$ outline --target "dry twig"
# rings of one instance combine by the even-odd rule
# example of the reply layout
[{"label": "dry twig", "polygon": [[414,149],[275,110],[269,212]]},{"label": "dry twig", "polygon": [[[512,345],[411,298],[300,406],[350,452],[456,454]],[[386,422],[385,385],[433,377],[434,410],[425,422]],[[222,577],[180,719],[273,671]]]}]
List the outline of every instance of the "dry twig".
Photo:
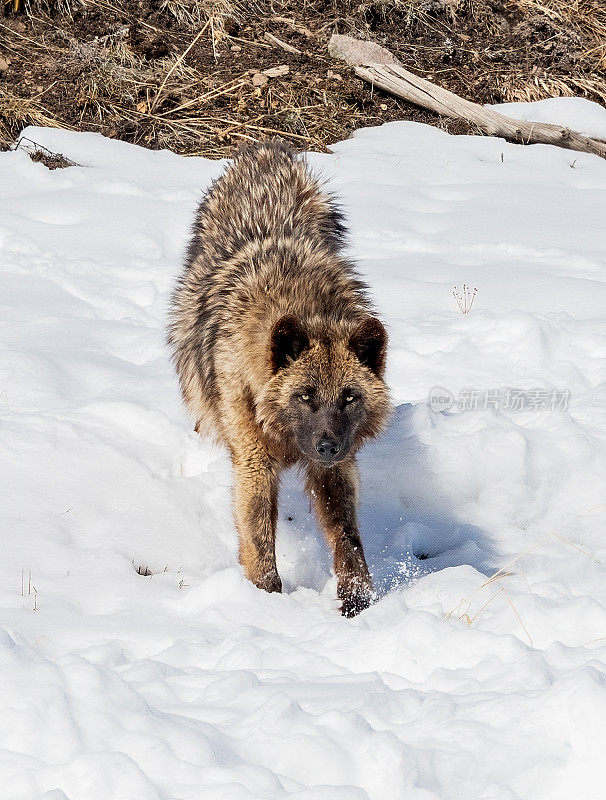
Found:
[{"label": "dry twig", "polygon": [[288,52],[295,54],[301,54],[301,50],[285,42],[272,34],[266,31],[264,35],[267,41],[279,47]]}]

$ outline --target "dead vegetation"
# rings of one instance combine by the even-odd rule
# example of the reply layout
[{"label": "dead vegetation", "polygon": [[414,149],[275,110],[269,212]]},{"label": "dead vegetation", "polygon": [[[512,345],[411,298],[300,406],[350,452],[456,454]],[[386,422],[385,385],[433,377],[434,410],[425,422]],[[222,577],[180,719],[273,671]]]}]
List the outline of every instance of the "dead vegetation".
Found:
[{"label": "dead vegetation", "polygon": [[60,153],[55,153],[37,142],[27,137],[21,136],[11,149],[16,150],[23,150],[28,153],[32,161],[42,163],[50,170],[75,166],[82,166]]},{"label": "dead vegetation", "polygon": [[341,34],[333,34],[329,43],[329,53],[335,58],[343,61],[353,67],[355,74],[376,89],[381,89],[397,97],[438,114],[443,118],[459,120],[470,126],[475,126],[487,135],[500,137],[510,141],[526,145],[534,143],[550,144],[577,151],[591,153],[606,159],[606,141],[587,136],[562,125],[511,119],[488,105],[483,105],[466,99],[455,93],[404,68],[389,50],[373,42]]},{"label": "dead vegetation", "polygon": [[580,95],[606,104],[606,7],[601,0],[318,0],[301,3],[285,0],[63,0],[0,0],[0,113],[0,146],[8,147],[26,124],[91,130],[153,148],[169,148],[180,153],[219,157],[229,155],[239,142],[278,134],[300,148],[322,150],[357,128],[405,118],[445,125],[437,116],[364,85],[349,68],[330,59],[326,46],[333,32],[357,35],[388,47],[410,70],[479,103]]}]

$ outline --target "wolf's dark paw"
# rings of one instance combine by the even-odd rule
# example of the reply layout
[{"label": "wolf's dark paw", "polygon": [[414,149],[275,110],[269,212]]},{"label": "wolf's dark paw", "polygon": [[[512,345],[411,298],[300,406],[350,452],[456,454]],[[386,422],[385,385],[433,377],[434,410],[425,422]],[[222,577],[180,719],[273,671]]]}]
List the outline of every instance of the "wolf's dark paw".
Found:
[{"label": "wolf's dark paw", "polygon": [[363,592],[363,594],[353,594],[343,599],[340,610],[342,615],[348,618],[352,618],[370,606],[371,602],[371,596]]},{"label": "wolf's dark paw", "polygon": [[277,572],[271,573],[264,576],[260,579],[254,581],[255,585],[259,588],[264,590],[270,593],[275,592],[282,593],[282,582]]},{"label": "wolf's dark paw", "polygon": [[338,584],[337,592],[338,598],[342,601],[340,610],[343,616],[350,618],[355,616],[362,611],[371,605],[373,593],[373,588],[369,577],[364,576],[363,578],[351,579],[346,582]]}]

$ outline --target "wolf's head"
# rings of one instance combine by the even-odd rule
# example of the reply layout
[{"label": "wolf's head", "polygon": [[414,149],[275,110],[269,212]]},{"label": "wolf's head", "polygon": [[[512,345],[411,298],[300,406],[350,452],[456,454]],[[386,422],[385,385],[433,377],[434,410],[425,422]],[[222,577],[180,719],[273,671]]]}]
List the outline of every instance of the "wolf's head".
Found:
[{"label": "wolf's head", "polygon": [[257,407],[258,420],[266,433],[275,438],[283,438],[288,445],[295,448],[303,460],[327,467],[342,461],[357,450],[365,440],[378,434],[388,419],[390,408],[388,391],[383,379],[388,335],[379,320],[373,317],[366,317],[354,322],[339,322],[329,327],[312,321],[305,324],[290,316],[284,316],[275,323],[270,336],[268,356],[272,376],[260,398]]}]

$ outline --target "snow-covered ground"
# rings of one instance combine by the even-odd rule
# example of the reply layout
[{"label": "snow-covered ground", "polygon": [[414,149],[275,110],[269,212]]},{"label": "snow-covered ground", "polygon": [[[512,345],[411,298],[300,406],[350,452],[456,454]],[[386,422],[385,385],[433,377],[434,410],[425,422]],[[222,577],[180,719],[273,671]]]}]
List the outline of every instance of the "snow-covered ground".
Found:
[{"label": "snow-covered ground", "polygon": [[[522,147],[491,138],[455,137],[417,123],[393,123],[359,132],[328,155],[309,156],[340,197],[351,224],[351,246],[391,332],[389,380],[398,409],[386,435],[363,451],[362,531],[380,599],[353,621],[339,617],[328,556],[294,473],[283,483],[277,551],[286,591],[282,596],[259,592],[240,576],[230,509],[230,467],[225,453],[197,437],[182,407],[163,337],[167,304],[200,194],[224,164],[145,150],[95,135],[29,128],[24,135],[83,165],[51,172],[22,152],[0,153],[0,543],[0,798],[10,800],[604,800],[606,791],[606,161],[548,146]],[[546,115],[606,137],[603,109],[557,100]],[[463,316],[451,294],[464,283],[478,289],[471,312]]]}]

